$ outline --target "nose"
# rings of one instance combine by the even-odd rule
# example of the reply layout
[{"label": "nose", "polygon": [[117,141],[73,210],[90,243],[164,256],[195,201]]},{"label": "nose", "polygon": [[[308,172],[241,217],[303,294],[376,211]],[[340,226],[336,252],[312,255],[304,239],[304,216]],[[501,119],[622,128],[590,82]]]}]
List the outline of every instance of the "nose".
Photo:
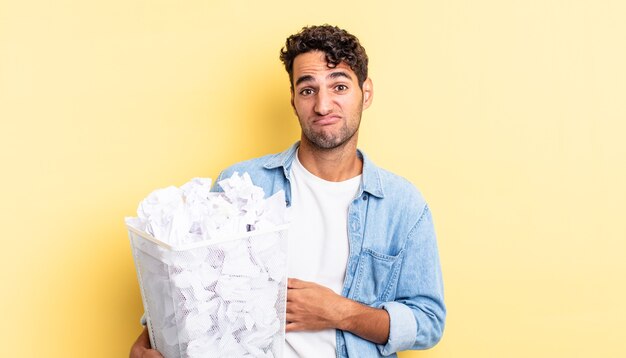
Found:
[{"label": "nose", "polygon": [[326,115],[330,113],[332,109],[332,100],[330,95],[327,91],[322,89],[316,94],[314,110],[317,114],[322,116]]}]

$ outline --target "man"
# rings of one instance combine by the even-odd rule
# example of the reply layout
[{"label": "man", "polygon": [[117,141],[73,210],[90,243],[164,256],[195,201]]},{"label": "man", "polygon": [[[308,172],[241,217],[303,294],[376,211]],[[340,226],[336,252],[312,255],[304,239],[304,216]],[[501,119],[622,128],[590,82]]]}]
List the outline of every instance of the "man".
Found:
[{"label": "man", "polygon": [[[367,73],[368,58],[357,38],[342,29],[325,25],[308,27],[288,38],[280,56],[289,75],[291,86],[291,103],[302,129],[301,140],[284,152],[236,164],[222,172],[218,181],[236,171],[249,173],[255,184],[262,187],[267,196],[284,189],[293,215],[289,233],[289,254],[285,357],[360,357],[395,356],[395,352],[410,349],[426,349],[436,344],[442,335],[446,314],[437,246],[430,212],[422,196],[408,181],[377,167],[356,147],[362,111],[370,106],[373,98],[373,84]],[[150,349],[145,329],[131,350],[131,357],[152,357],[156,352]]]}]

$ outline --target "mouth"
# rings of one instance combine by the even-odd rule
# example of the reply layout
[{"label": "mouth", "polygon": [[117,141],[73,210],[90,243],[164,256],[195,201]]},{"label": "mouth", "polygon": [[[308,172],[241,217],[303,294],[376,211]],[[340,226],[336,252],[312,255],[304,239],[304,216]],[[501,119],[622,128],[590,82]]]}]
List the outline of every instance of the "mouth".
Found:
[{"label": "mouth", "polygon": [[331,125],[336,123],[340,121],[341,117],[337,115],[329,115],[327,116],[319,117],[314,120],[313,123],[320,126]]}]

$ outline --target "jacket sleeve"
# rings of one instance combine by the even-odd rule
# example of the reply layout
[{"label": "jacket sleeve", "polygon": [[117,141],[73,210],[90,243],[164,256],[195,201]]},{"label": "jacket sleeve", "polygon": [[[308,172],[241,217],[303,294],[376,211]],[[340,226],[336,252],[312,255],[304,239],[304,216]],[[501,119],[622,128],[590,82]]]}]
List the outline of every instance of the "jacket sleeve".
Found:
[{"label": "jacket sleeve", "polygon": [[403,264],[400,270],[395,301],[381,303],[378,307],[385,309],[390,317],[390,330],[387,344],[377,346],[381,354],[386,356],[399,351],[414,349],[427,349],[432,347],[441,339],[444,328],[446,313],[443,294],[443,283],[434,227],[431,214],[429,209],[426,205],[420,218],[411,230],[405,247],[406,253]]}]

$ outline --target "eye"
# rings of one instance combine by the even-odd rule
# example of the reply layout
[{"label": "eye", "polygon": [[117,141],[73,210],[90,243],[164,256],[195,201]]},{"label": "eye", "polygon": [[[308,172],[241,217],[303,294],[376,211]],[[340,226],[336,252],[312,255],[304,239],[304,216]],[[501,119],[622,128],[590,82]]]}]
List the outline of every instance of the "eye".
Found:
[{"label": "eye", "polygon": [[298,93],[303,96],[309,96],[313,94],[314,93],[313,89],[309,88],[304,88]]},{"label": "eye", "polygon": [[348,87],[347,86],[343,84],[340,84],[335,87],[335,89],[339,92],[343,92],[348,90]]}]

